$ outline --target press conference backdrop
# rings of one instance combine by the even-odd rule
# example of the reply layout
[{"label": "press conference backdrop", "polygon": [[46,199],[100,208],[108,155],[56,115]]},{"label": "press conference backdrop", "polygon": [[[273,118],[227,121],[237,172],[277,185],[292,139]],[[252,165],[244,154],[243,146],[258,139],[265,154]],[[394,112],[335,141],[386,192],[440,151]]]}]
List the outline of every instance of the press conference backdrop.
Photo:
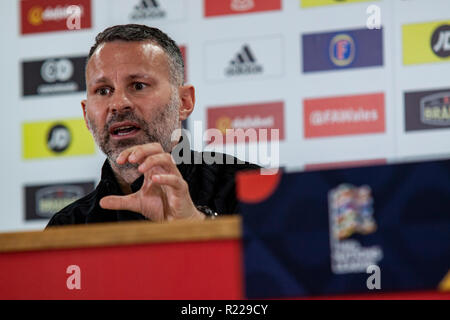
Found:
[{"label": "press conference backdrop", "polygon": [[[196,108],[186,125],[192,133],[197,129],[216,128],[223,132],[228,128],[279,129],[279,164],[295,171],[342,163],[362,163],[400,161],[413,157],[447,157],[450,149],[450,2],[446,0],[392,0],[376,1],[354,0],[96,0],[10,0],[0,2],[1,74],[2,117],[0,131],[2,152],[0,190],[0,231],[42,229],[55,211],[93,189],[97,182],[104,157],[95,145],[83,123],[80,102],[85,96],[84,61],[96,34],[108,26],[116,24],[137,23],[160,27],[177,41],[182,49],[185,61],[187,82],[196,86]],[[244,157],[247,149],[255,147],[262,137],[256,136],[241,149],[232,150],[229,143],[226,151]],[[78,26],[66,8],[76,4],[82,11]],[[196,142],[193,147],[198,150],[206,144]],[[276,137],[269,134],[268,140],[272,143]],[[252,160],[264,164],[260,157]]]}]

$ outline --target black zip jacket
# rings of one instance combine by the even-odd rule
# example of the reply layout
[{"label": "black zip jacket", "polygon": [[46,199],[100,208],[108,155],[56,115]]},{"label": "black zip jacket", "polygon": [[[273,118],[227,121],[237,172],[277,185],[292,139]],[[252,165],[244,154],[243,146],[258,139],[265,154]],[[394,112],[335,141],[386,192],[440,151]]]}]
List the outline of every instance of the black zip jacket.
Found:
[{"label": "black zip jacket", "polygon": [[[223,160],[222,164],[208,164],[203,161],[199,164],[186,164],[184,163],[177,165],[178,169],[189,186],[189,190],[192,200],[195,205],[207,206],[221,215],[238,213],[238,205],[235,188],[235,173],[241,170],[256,169],[261,167],[248,163],[239,164],[237,159],[231,156],[217,153],[191,151],[191,163],[196,159],[202,159],[205,154],[215,158],[219,157]],[[50,220],[47,227],[62,225],[81,224],[104,222],[110,222],[134,220],[146,220],[144,216],[138,213],[127,211],[123,211],[107,210],[100,207],[99,203],[100,199],[108,195],[123,195],[123,194],[107,159],[102,168],[101,180],[94,191],[64,208],[53,216]],[[143,176],[140,176],[131,186],[132,192],[138,191],[141,187],[143,183]]]}]

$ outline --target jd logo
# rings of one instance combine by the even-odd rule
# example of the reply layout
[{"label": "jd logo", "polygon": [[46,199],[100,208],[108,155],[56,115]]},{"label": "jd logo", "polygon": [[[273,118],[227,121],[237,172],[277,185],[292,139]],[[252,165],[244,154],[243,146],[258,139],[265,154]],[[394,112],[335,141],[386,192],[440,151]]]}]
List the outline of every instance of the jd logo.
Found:
[{"label": "jd logo", "polygon": [[51,59],[46,61],[42,64],[41,71],[41,76],[46,82],[65,81],[69,80],[73,74],[74,69],[73,65],[71,61],[67,59]]},{"label": "jd logo", "polygon": [[65,150],[69,147],[71,140],[71,135],[69,129],[65,126],[61,124],[57,124],[52,127],[49,132],[47,138],[47,145],[49,149],[57,153],[63,152]]},{"label": "jd logo", "polygon": [[431,46],[434,53],[440,57],[445,58],[449,56],[450,56],[450,25],[441,25],[434,31],[431,40]]}]

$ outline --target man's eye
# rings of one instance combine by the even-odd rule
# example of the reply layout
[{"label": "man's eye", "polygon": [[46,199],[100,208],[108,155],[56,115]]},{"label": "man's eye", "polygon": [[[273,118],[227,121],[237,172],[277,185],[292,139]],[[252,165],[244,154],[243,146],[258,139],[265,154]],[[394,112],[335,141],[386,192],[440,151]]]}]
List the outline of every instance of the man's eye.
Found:
[{"label": "man's eye", "polygon": [[133,83],[133,88],[138,91],[141,90],[143,90],[146,86],[145,84],[140,82],[135,82],[137,83]]},{"label": "man's eye", "polygon": [[98,94],[104,96],[109,95],[111,91],[111,89],[107,87],[102,87],[96,90],[97,95]]}]

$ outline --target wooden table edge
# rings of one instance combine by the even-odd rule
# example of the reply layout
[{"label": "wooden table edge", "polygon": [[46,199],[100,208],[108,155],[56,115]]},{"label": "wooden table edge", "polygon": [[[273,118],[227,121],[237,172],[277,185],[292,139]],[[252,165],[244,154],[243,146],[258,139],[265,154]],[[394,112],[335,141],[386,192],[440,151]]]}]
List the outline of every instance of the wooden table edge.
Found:
[{"label": "wooden table edge", "polygon": [[86,225],[78,225],[54,227],[41,231],[29,231],[0,233],[0,253],[59,249],[80,248],[137,244],[217,240],[240,239],[242,234],[241,227],[241,217],[237,215],[232,215],[199,221],[188,221],[184,220],[160,223],[141,221],[105,223],[98,223]]}]

